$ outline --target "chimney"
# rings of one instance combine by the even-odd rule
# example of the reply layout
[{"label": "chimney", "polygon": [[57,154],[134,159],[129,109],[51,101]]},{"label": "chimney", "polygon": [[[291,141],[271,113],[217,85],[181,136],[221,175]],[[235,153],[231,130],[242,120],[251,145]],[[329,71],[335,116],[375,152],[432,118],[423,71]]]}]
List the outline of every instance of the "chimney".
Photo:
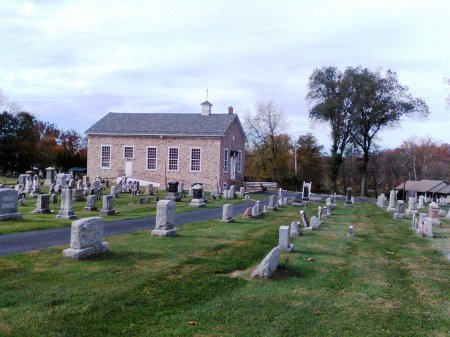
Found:
[{"label": "chimney", "polygon": [[228,109],[228,114],[233,114],[234,113],[233,110],[233,106],[229,106]]},{"label": "chimney", "polygon": [[201,115],[204,116],[209,116],[211,113],[211,108],[213,105],[208,101],[204,101],[206,102],[201,103],[202,108]]}]

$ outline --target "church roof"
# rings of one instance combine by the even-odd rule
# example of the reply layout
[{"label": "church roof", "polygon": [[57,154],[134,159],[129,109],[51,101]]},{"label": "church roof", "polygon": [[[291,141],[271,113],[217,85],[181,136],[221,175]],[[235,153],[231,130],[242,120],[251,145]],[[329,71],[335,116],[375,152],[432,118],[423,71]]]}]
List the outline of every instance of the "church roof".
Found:
[{"label": "church roof", "polygon": [[88,129],[85,133],[89,135],[146,135],[197,136],[223,136],[234,120],[236,120],[241,131],[245,134],[237,114],[211,114],[207,116],[202,116],[201,114],[183,113],[120,113],[110,112]]}]

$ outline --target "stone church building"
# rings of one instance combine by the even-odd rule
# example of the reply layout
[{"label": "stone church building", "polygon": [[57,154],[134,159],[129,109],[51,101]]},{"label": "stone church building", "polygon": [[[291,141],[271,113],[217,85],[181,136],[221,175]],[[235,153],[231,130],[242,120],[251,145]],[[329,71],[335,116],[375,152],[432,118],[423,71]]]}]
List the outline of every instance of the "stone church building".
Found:
[{"label": "stone church building", "polygon": [[87,130],[88,144],[88,153],[87,174],[91,180],[98,176],[112,180],[124,176],[141,181],[144,185],[150,183],[163,186],[168,180],[175,179],[189,186],[194,183],[203,183],[205,190],[212,190],[214,180],[220,186],[239,185],[244,179],[244,151],[246,136],[238,116],[230,106],[227,114],[211,114],[211,102],[206,101],[201,104],[202,110],[200,114],[184,113],[109,113]]}]

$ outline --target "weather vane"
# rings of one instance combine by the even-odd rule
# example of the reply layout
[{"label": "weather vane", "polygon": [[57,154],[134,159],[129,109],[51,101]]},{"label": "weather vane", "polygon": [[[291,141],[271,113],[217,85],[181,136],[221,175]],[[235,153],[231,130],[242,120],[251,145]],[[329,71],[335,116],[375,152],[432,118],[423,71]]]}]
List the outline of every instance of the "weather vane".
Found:
[{"label": "weather vane", "polygon": [[207,87],[206,90],[206,100],[208,100],[209,89]]}]

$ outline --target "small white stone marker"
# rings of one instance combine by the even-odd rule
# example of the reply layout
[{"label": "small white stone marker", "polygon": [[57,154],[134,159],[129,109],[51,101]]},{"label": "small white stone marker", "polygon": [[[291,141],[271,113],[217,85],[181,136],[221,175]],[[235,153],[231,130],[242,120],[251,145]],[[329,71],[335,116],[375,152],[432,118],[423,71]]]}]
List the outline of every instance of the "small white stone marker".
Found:
[{"label": "small white stone marker", "polygon": [[233,215],[234,211],[233,206],[232,204],[225,204],[223,207],[222,217],[221,222],[233,222],[234,220]]},{"label": "small white stone marker", "polygon": [[301,232],[300,225],[301,224],[297,221],[293,221],[291,224],[291,236],[299,236]]},{"label": "small white stone marker", "polygon": [[354,236],[354,229],[353,225],[349,225],[348,229],[347,236]]},{"label": "small white stone marker", "polygon": [[293,250],[294,245],[290,243],[290,237],[291,235],[290,230],[291,230],[290,226],[280,226],[279,229],[279,246],[280,250],[288,251],[289,252]]}]

